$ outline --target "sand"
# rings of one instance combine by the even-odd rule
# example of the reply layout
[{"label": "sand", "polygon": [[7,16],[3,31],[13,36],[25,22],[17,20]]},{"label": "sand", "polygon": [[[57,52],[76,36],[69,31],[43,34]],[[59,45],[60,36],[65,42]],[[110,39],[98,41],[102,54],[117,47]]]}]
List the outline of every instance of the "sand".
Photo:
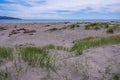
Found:
[{"label": "sand", "polygon": [[[104,80],[108,80],[112,78],[114,73],[120,72],[120,45],[112,45],[110,46],[105,46],[92,49],[89,50],[84,52],[82,55],[74,57],[66,58],[70,53],[65,51],[51,50],[51,55],[57,55],[59,59],[58,58],[58,63],[61,68],[60,70],[57,70],[57,73],[53,72],[50,73],[51,75],[50,79],[46,78],[47,72],[43,70],[40,68],[34,68],[28,67],[26,63],[22,62],[22,67],[23,71],[27,68],[27,71],[24,72],[26,74],[21,73],[18,78],[18,80]],[[73,23],[67,23],[67,24],[63,22],[59,22],[57,23],[0,23],[0,27],[2,27],[5,29],[0,29],[0,46],[3,47],[13,47],[17,45],[18,46],[35,46],[39,47],[40,46],[44,46],[50,44],[59,45],[57,46],[71,47],[72,45],[72,41],[79,39],[81,39],[88,36],[108,36],[113,34],[110,34],[106,33],[106,29],[96,30],[86,30],[85,31],[84,26],[86,23],[79,23],[80,27],[73,30],[69,29],[53,31],[53,32],[48,31],[44,31],[54,27],[59,28]],[[15,62],[8,62],[0,67],[0,69],[4,69],[6,65],[7,66],[9,67],[9,70],[13,76],[14,76],[16,72],[13,68],[13,63]],[[35,30],[35,32],[28,33],[24,33],[22,29],[19,33],[18,33],[10,35],[11,31],[21,29],[19,28],[23,28],[31,30]],[[120,30],[116,31],[115,30],[114,34],[120,34]],[[10,80],[13,78],[11,77],[10,77],[6,80]],[[109,70],[106,72],[107,68]]]}]

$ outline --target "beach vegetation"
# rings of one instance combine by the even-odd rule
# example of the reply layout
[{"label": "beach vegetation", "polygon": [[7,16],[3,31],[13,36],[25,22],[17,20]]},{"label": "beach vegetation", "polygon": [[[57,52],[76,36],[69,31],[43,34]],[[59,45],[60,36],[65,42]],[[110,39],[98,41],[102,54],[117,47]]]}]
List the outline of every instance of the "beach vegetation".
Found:
[{"label": "beach vegetation", "polygon": [[114,33],[114,29],[112,28],[108,28],[106,32],[109,33]]},{"label": "beach vegetation", "polygon": [[86,30],[93,29],[97,30],[101,28],[109,28],[110,23],[105,22],[103,23],[90,23],[86,25],[85,24],[85,28]]},{"label": "beach vegetation", "polygon": [[62,46],[56,46],[55,49],[58,50],[66,51],[70,51],[69,48]]},{"label": "beach vegetation", "polygon": [[13,55],[12,57],[12,50],[13,49],[9,48],[0,47],[0,59],[12,59]]},{"label": "beach vegetation", "polygon": [[65,26],[59,29],[60,30],[64,30],[68,28]]},{"label": "beach vegetation", "polygon": [[51,44],[49,44],[44,46],[41,48],[47,50],[54,49],[55,49],[55,45]]},{"label": "beach vegetation", "polygon": [[72,24],[67,26],[69,29],[73,29],[81,26],[77,24]]},{"label": "beach vegetation", "polygon": [[58,30],[58,28],[51,28],[45,31],[51,31],[52,32]]},{"label": "beach vegetation", "polygon": [[60,29],[60,30],[67,29],[74,29],[78,27],[80,27],[80,25],[78,24],[71,24],[66,26],[65,26],[61,28]]},{"label": "beach vegetation", "polygon": [[70,29],[74,29],[78,27],[80,27],[80,25],[78,24],[70,24],[72,25],[68,25],[60,28],[51,28],[45,31],[52,31],[50,32],[60,30]]},{"label": "beach vegetation", "polygon": [[115,73],[113,79],[116,80],[120,80],[120,73],[116,73],[116,75]]},{"label": "beach vegetation", "polygon": [[91,36],[78,40],[73,41],[73,45],[71,49],[71,51],[74,51],[76,55],[79,55],[83,53],[83,50],[87,50],[88,49],[97,47],[107,45],[120,44],[120,35],[111,35],[113,36],[103,37],[91,37]]},{"label": "beach vegetation", "polygon": [[48,44],[48,45],[41,47],[44,49],[48,50],[52,49],[57,50],[69,51],[69,48],[62,46],[57,46],[52,44]]},{"label": "beach vegetation", "polygon": [[9,73],[6,71],[0,71],[0,80],[6,80],[10,74],[11,73]]},{"label": "beach vegetation", "polygon": [[94,28],[95,30],[99,30],[101,28],[99,26],[95,26]]},{"label": "beach vegetation", "polygon": [[119,25],[117,24],[113,24],[105,31],[108,33],[114,33],[114,31],[119,29]]},{"label": "beach vegetation", "polygon": [[49,51],[46,50],[46,49],[34,47],[24,47],[26,48],[21,48],[20,51],[22,59],[30,65],[33,66],[39,66],[46,69],[53,70],[54,70],[55,66],[55,59],[54,61],[55,57],[54,59],[53,57],[49,55]]}]

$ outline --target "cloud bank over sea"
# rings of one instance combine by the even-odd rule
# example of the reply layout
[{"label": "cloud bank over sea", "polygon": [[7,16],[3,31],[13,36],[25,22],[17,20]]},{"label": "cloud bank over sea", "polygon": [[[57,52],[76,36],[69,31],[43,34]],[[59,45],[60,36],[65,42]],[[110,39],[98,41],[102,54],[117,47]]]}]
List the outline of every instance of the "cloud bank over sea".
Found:
[{"label": "cloud bank over sea", "polygon": [[46,19],[120,19],[120,0],[88,0],[1,0],[0,3],[0,16],[10,16],[22,18],[27,19],[41,19],[39,18]]}]

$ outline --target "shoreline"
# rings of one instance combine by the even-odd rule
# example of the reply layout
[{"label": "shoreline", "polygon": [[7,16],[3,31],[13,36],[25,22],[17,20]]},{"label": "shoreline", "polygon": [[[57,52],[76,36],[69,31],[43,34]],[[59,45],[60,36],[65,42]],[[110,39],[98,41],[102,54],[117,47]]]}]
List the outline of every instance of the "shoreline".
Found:
[{"label": "shoreline", "polygon": [[89,22],[87,23],[92,22],[120,22],[120,19],[37,19],[39,20],[35,19],[37,20],[31,19],[27,20],[29,19],[23,19],[21,20],[0,20],[0,23],[56,23],[69,22],[77,22],[84,23]]}]

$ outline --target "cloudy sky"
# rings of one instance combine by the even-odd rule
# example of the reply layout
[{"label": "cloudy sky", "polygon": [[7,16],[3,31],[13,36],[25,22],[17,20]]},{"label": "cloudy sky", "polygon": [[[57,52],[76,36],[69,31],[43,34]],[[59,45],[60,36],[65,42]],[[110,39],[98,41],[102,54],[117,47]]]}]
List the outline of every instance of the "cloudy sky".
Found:
[{"label": "cloudy sky", "polygon": [[120,0],[0,0],[0,16],[9,16],[21,18],[26,19],[120,19]]}]

